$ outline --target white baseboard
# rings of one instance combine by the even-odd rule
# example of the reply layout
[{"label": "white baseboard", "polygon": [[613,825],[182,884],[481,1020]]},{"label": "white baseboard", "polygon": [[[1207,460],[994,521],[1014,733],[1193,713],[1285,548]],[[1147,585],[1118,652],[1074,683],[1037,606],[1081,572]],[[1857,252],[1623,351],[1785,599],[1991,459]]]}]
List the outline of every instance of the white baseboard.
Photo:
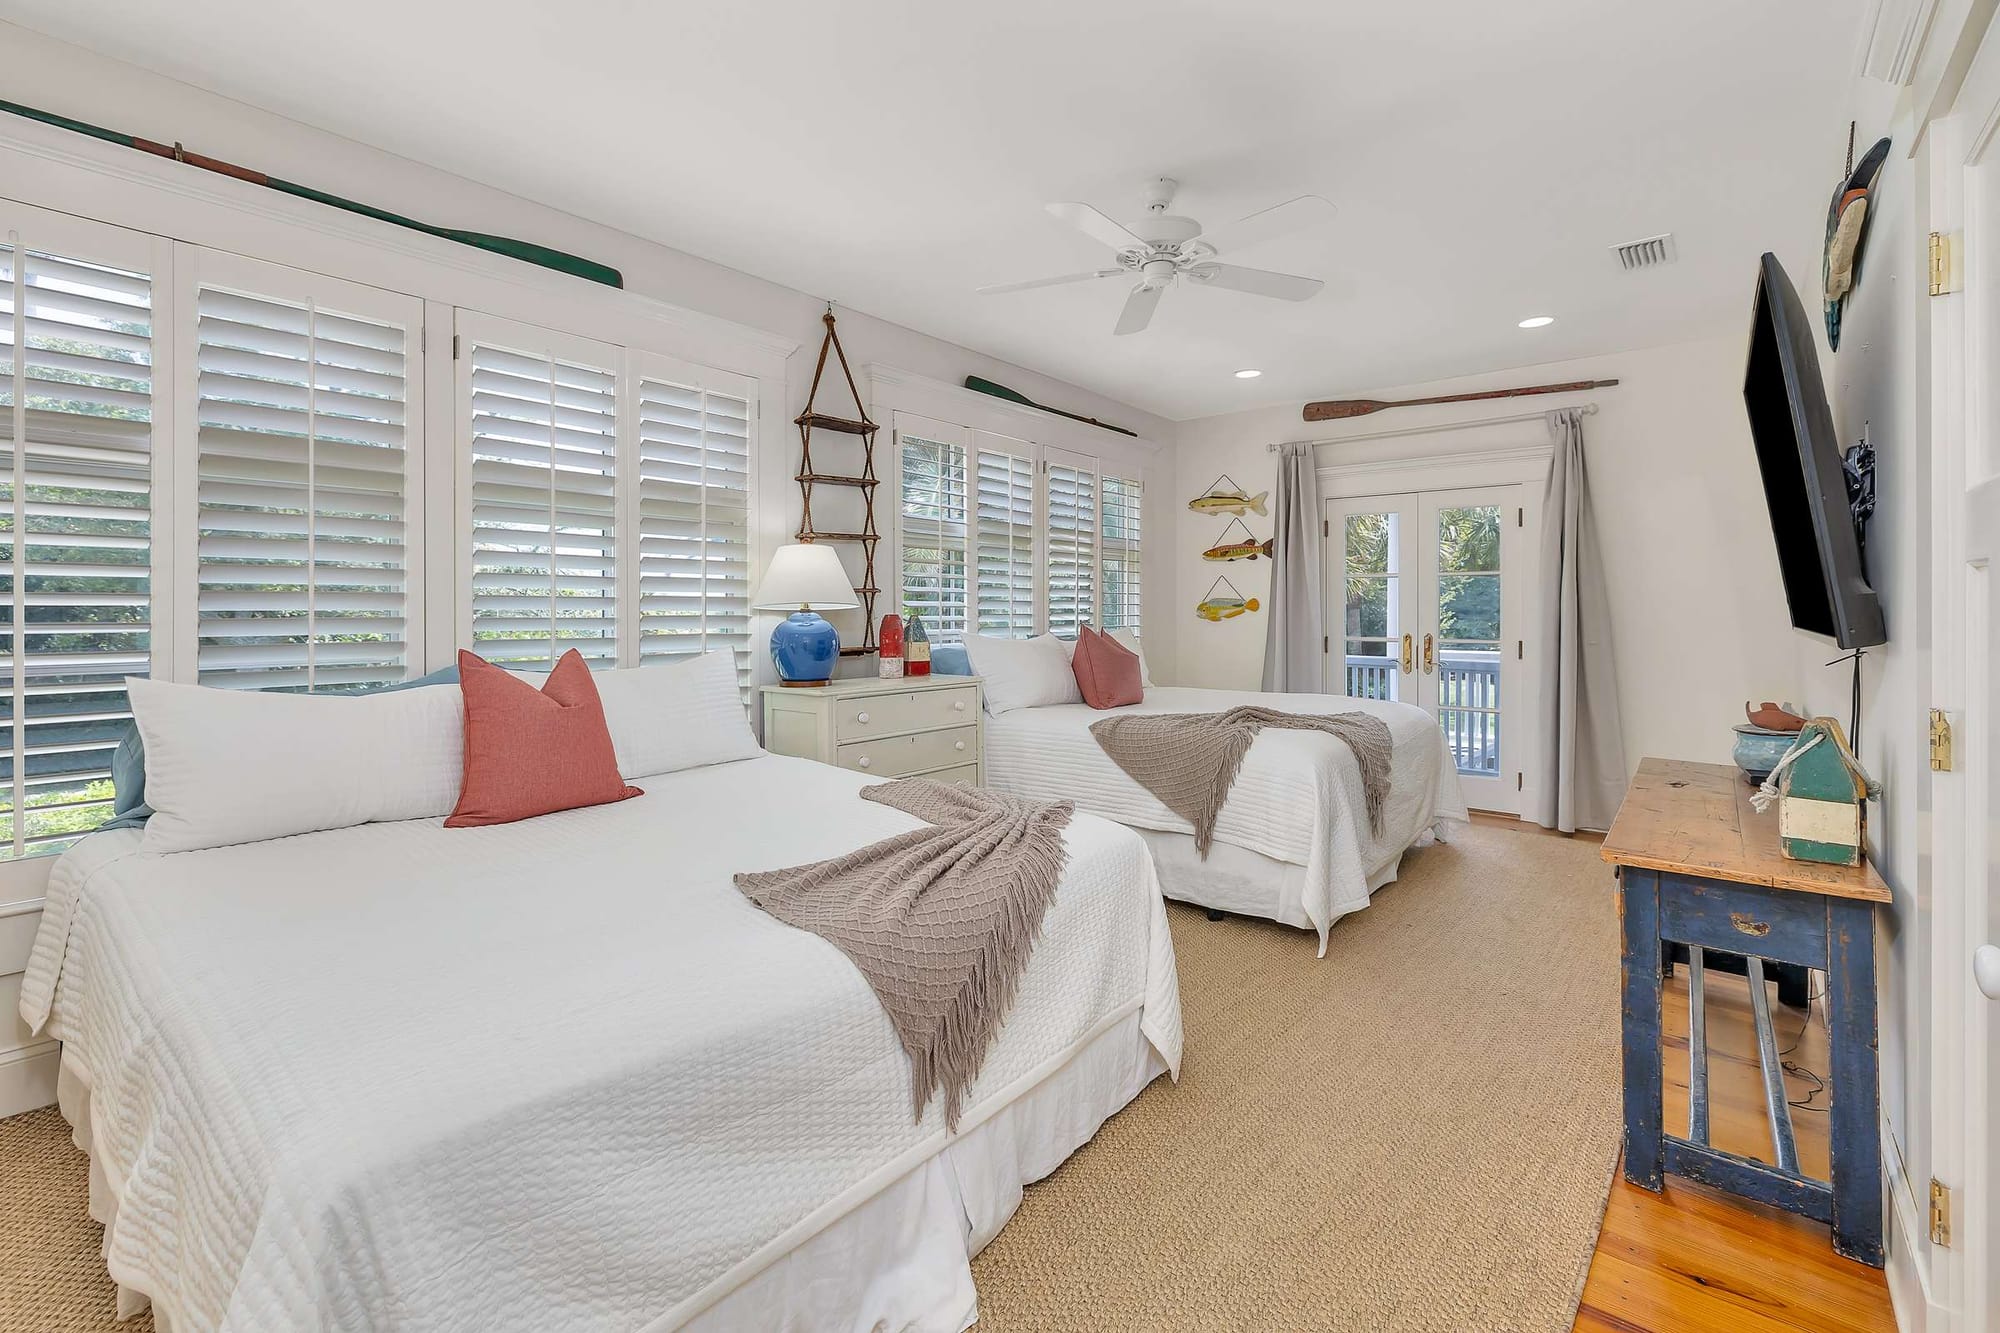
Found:
[{"label": "white baseboard", "polygon": [[1888,1231],[1886,1239],[1885,1276],[1899,1333],[1926,1333],[1930,1328],[1949,1329],[1949,1314],[1936,1304],[1932,1294],[1928,1228],[1924,1213],[1920,1211],[1897,1144],[1885,1119],[1882,1124],[1881,1139],[1887,1191]]},{"label": "white baseboard", "polygon": [[56,1098],[56,1081],[60,1046],[55,1041],[45,1041],[25,1048],[0,1054],[0,1118],[54,1104]]}]

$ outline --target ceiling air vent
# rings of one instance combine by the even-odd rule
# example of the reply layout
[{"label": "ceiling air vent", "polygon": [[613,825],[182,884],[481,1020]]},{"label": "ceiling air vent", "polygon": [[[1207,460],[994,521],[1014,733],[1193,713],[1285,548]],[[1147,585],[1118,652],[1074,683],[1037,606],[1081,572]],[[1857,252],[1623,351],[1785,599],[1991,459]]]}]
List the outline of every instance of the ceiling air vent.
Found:
[{"label": "ceiling air vent", "polygon": [[1673,263],[1678,256],[1671,232],[1657,235],[1613,246],[1622,268],[1628,272]]}]

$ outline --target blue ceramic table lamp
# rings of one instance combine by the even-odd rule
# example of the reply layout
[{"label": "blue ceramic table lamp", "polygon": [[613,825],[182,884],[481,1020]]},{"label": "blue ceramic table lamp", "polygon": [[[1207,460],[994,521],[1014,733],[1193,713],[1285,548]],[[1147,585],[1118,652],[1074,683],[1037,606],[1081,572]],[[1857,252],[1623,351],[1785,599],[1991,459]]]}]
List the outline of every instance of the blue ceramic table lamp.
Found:
[{"label": "blue ceramic table lamp", "polygon": [[821,544],[792,544],[778,548],[753,601],[754,610],[792,612],[771,632],[770,649],[782,685],[793,687],[826,686],[839,656],[839,638],[833,626],[816,613],[821,610],[856,608],[861,604],[835,549]]}]

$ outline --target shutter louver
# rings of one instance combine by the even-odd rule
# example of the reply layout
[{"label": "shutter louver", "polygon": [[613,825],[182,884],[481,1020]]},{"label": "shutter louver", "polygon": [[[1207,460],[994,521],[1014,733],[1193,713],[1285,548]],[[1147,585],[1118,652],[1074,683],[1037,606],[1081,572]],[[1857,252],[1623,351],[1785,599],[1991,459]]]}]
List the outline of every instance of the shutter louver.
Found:
[{"label": "shutter louver", "polygon": [[0,488],[0,559],[4,560],[5,631],[0,631],[0,669],[5,669],[6,751],[0,758],[8,833],[0,860],[56,852],[101,823],[111,812],[110,759],[131,718],[122,678],[151,674],[150,465],[153,407],[152,287],[148,274],[0,244]]},{"label": "shutter louver", "polygon": [[1100,630],[1123,628],[1140,633],[1142,564],[1141,551],[1141,514],[1144,488],[1139,480],[1107,476],[1102,477],[1100,526],[1101,578],[1099,586]]},{"label": "shutter louver", "polygon": [[1096,587],[1097,475],[1089,465],[1051,461],[1046,466],[1048,546],[1048,631],[1062,638],[1075,639],[1079,627],[1094,620]]},{"label": "shutter louver", "polygon": [[616,536],[617,371],[475,342],[469,351],[471,383],[472,635],[475,651],[504,666],[545,666],[573,647],[596,669],[618,664]]},{"label": "shutter louver", "polygon": [[641,377],[638,388],[639,418],[639,652],[641,666],[727,647],[735,654],[740,686],[749,684],[749,580],[750,402],[744,397]]},{"label": "shutter louver", "polygon": [[300,303],[203,286],[197,296],[199,474],[197,667],[203,685],[296,691],[358,689],[402,680],[407,674],[409,549],[407,411],[410,331],[398,325],[330,312],[310,302]]},{"label": "shutter louver", "polygon": [[900,433],[900,517],[902,605],[905,613],[920,614],[933,641],[963,638],[967,624],[967,452],[961,445]]},{"label": "shutter louver", "polygon": [[1033,468],[1029,458],[981,449],[978,454],[976,523],[977,631],[982,634],[1009,637],[1030,637],[1034,630],[1035,601]]}]

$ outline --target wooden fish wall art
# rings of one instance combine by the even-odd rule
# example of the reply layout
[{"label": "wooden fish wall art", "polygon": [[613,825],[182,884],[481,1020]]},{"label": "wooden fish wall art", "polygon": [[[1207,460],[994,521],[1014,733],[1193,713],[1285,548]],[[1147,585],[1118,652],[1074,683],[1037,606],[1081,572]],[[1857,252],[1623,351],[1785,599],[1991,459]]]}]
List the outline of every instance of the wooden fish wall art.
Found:
[{"label": "wooden fish wall art", "polygon": [[[1213,562],[1230,562],[1244,560],[1255,560],[1261,555],[1267,558],[1272,557],[1275,538],[1259,542],[1240,517],[1233,519],[1220,535],[1222,539],[1202,553],[1202,559]],[[1241,529],[1242,537],[1235,541],[1228,540],[1232,531]]]},{"label": "wooden fish wall art", "polygon": [[1195,607],[1197,617],[1215,623],[1260,610],[1260,602],[1256,597],[1244,598],[1239,590],[1224,576],[1219,576],[1205,597]]},{"label": "wooden fish wall art", "polygon": [[1197,513],[1236,514],[1254,513],[1261,516],[1267,513],[1266,503],[1268,491],[1252,496],[1224,473],[1203,493],[1189,502],[1188,508]]}]

